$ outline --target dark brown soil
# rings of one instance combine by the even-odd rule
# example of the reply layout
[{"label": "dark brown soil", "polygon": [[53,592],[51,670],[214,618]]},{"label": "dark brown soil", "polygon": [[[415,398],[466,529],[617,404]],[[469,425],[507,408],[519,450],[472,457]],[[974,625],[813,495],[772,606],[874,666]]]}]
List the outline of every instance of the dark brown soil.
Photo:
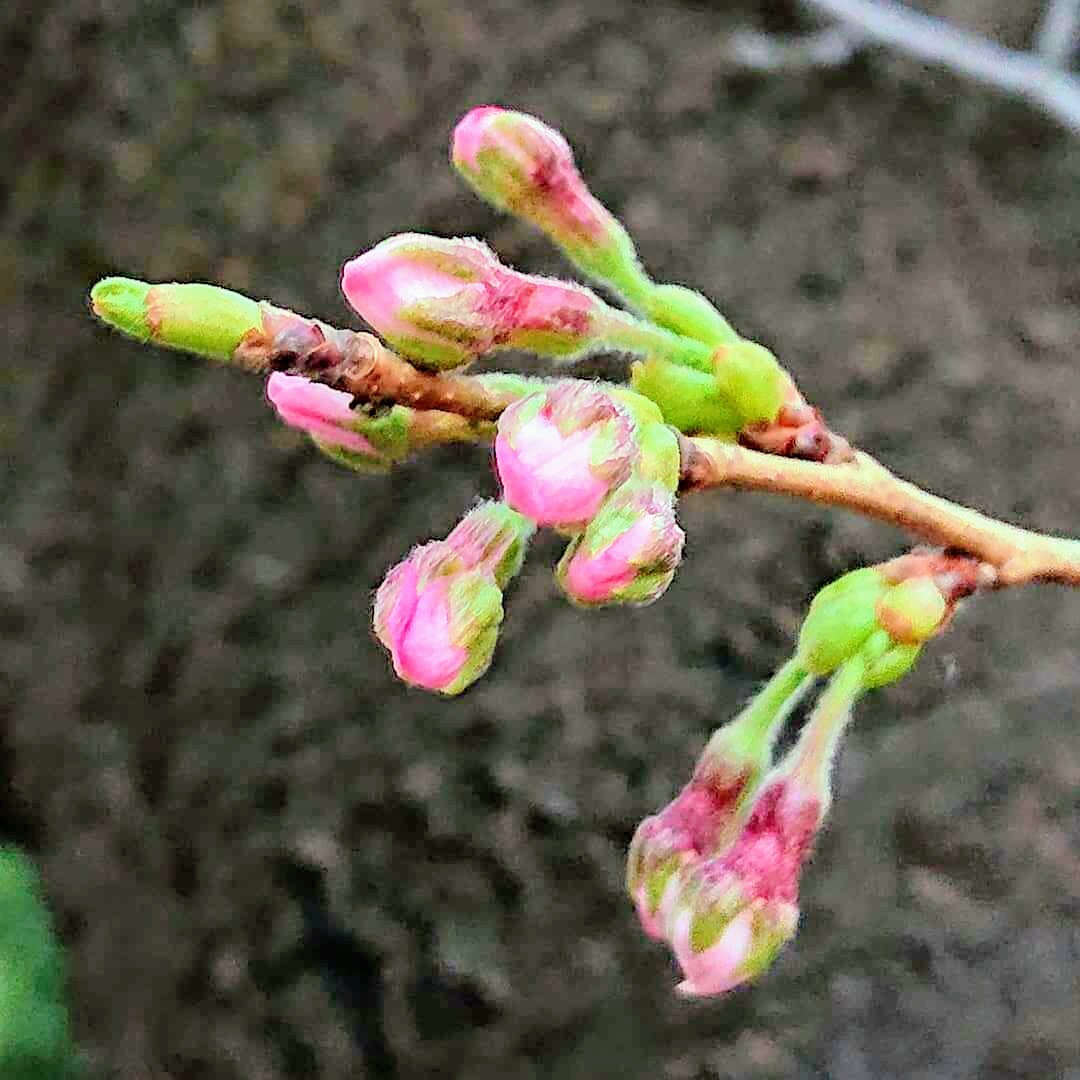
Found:
[{"label": "dark brown soil", "polygon": [[[443,452],[381,480],[339,471],[274,423],[254,380],[110,337],[87,317],[85,291],[102,274],[219,281],[329,319],[348,320],[335,280],[345,258],[403,228],[486,235],[518,266],[566,272],[534,234],[488,212],[445,166],[447,132],[467,106],[492,100],[535,111],[568,133],[595,188],[625,219],[657,276],[705,287],[744,332],[773,346],[839,429],[904,473],[946,494],[1046,530],[1080,529],[1079,143],[1023,105],[875,50],[837,72],[749,77],[727,60],[726,35],[738,25],[798,26],[781,3],[476,0],[221,0],[7,0],[0,9],[5,78],[0,97],[0,295],[4,310],[0,594],[4,687],[0,708],[0,833],[38,856],[69,953],[74,1023],[94,1076],[239,1080],[366,1077],[932,1080],[1080,1077],[1080,728],[1075,717],[1080,600],[1040,588],[975,603],[902,686],[868,700],[843,755],[831,828],[805,880],[802,932],[767,979],[727,1000],[692,1006],[675,999],[669,958],[641,936],[621,888],[623,853],[635,824],[681,785],[706,735],[787,652],[808,594],[844,569],[899,552],[904,538],[881,526],[763,496],[704,494],[684,503],[689,557],[668,597],[645,612],[583,615],[560,603],[547,572],[559,546],[544,539],[514,594],[496,666],[465,698],[446,704],[397,685],[368,630],[371,589],[413,542],[443,534],[490,478],[483,452]],[[952,0],[937,7],[1019,43],[1034,25],[1033,0]]]}]

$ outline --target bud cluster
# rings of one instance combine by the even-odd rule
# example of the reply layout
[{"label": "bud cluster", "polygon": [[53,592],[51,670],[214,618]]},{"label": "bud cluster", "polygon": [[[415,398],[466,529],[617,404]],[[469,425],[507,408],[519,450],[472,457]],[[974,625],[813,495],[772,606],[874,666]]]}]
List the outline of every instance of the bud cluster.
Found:
[{"label": "bud cluster", "polygon": [[773,741],[794,704],[809,683],[797,657],[781,671],[742,715],[713,736],[689,784],[670,805],[641,824],[631,846],[628,863],[628,888],[647,935],[668,942],[684,976],[677,989],[686,996],[709,996],[727,991],[765,971],[797,929],[799,878],[830,803],[829,774],[839,735],[848,720],[854,700],[864,689],[864,666],[858,658],[839,671],[820,698],[796,745],[780,763],[768,769]]},{"label": "bud cluster", "polygon": [[494,457],[503,501],[486,503],[471,512],[444,541],[435,541],[417,548],[389,572],[375,599],[375,634],[390,651],[397,674],[407,683],[448,694],[458,694],[488,669],[502,617],[502,591],[519,570],[528,538],[538,525],[553,528],[572,538],[555,574],[567,597],[584,606],[651,603],[669,586],[682,555],[684,537],[673,516],[678,466],[678,443],[652,403],[626,390],[578,380],[563,380],[545,389],[530,390],[500,416],[496,431]]},{"label": "bud cluster", "polygon": [[[445,538],[418,545],[387,573],[374,599],[373,629],[404,683],[447,695],[461,693],[488,669],[504,615],[504,598],[537,528],[551,528],[567,540],[554,577],[568,600],[582,607],[650,604],[665,594],[683,557],[685,536],[676,519],[681,433],[734,441],[761,452],[836,464],[851,459],[850,446],[832,434],[767,347],[741,338],[703,296],[679,285],[654,283],[645,271],[624,226],[586,187],[563,136],[529,115],[485,105],[464,117],[453,134],[452,161],[462,175],[486,200],[542,229],[576,266],[630,309],[617,309],[585,285],[517,272],[480,240],[407,234],[390,237],[344,264],[340,285],[349,304],[381,336],[340,330],[211,285],[104,279],[90,293],[94,314],[133,338],[266,373],[266,397],[282,422],[308,435],[323,453],[358,471],[385,471],[418,449],[440,443],[490,441],[501,498],[474,506]],[[714,733],[686,786],[669,805],[640,824],[630,849],[626,884],[645,932],[669,945],[684,974],[679,991],[695,997],[723,992],[761,973],[797,930],[799,876],[829,809],[829,769],[858,695],[899,679],[914,664],[925,643],[946,628],[961,597],[993,582],[977,559],[921,548],[892,562],[851,572],[821,590],[810,605],[794,655],[734,720]],[[502,372],[465,376],[455,371],[492,352],[514,349],[567,361],[606,348],[634,356],[629,387],[570,378],[539,378]],[[801,697],[817,678],[830,679],[792,750],[773,761],[775,739]]]}]

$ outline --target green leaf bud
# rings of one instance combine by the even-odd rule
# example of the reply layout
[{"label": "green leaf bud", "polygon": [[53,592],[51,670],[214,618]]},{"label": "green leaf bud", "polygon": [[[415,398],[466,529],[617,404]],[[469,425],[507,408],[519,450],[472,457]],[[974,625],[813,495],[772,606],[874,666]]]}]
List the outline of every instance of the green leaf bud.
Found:
[{"label": "green leaf bud", "polygon": [[110,326],[142,342],[150,342],[224,362],[229,361],[245,335],[262,327],[262,313],[258,303],[240,294],[213,285],[198,283],[153,285],[127,278],[107,278],[97,283],[91,293],[91,302],[94,313]]}]

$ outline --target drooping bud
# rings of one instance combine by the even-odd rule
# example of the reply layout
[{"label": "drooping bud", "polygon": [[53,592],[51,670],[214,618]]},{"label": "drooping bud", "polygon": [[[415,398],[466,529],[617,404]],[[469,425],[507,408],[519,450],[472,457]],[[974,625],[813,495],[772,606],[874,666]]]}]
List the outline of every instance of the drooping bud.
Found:
[{"label": "drooping bud", "polygon": [[739,833],[727,848],[711,856],[687,862],[667,886],[663,905],[664,933],[685,975],[677,991],[687,996],[707,996],[725,992],[765,971],[797,929],[799,878],[827,812],[830,800],[830,771],[839,737],[849,718],[853,703],[863,689],[864,664],[857,658],[844,664],[820,699],[795,748],[763,781]]},{"label": "drooping bud", "polygon": [[580,529],[594,517],[608,493],[627,479],[638,455],[633,419],[609,394],[588,382],[566,380],[546,392],[529,395],[508,408],[499,419],[495,444],[495,463],[506,503],[539,524],[571,530]]},{"label": "drooping bud", "polygon": [[581,286],[521,273],[504,266],[483,242],[467,238],[452,239],[406,233],[386,240],[344,265],[341,286],[350,304],[393,347],[415,361],[441,369],[457,367],[495,349],[518,348],[567,358],[589,347],[597,311],[604,306],[597,296]]},{"label": "drooping bud", "polygon": [[390,652],[396,673],[404,682],[449,695],[459,694],[484,673],[490,664],[503,614],[502,591],[520,567],[533,524],[503,504],[488,502],[473,508],[444,541],[434,541],[414,548],[407,558],[390,570],[376,594],[373,622],[376,636]]},{"label": "drooping bud", "polygon": [[533,116],[493,106],[482,106],[469,111],[454,129],[451,158],[459,172],[482,197],[500,209],[533,224],[547,234],[584,273],[616,287],[629,300],[639,305],[650,284],[638,263],[632,241],[618,220],[592,195],[576,168],[571,148],[562,135]]},{"label": "drooping bud", "polygon": [[681,560],[685,535],[676,522],[672,493],[658,484],[631,480],[614,492],[603,504],[584,532],[571,541],[558,566],[556,576],[564,592],[575,602],[584,606],[619,604],[645,605],[654,602],[666,591]]},{"label": "drooping bud", "polygon": [[90,297],[93,312],[107,324],[137,340],[189,352],[223,362],[229,361],[245,335],[262,326],[262,313],[258,303],[240,294],[213,285],[198,283],[175,283],[154,285],[129,278],[113,277],[101,280],[92,289]]},{"label": "drooping bud", "polygon": [[630,848],[627,864],[627,887],[645,931],[654,938],[663,938],[666,919],[681,885],[676,872],[727,848],[741,823],[743,809],[769,766],[776,735],[813,680],[793,661],[787,662],[734,720],[715,731],[699,760],[690,781],[669,805],[640,824]]}]

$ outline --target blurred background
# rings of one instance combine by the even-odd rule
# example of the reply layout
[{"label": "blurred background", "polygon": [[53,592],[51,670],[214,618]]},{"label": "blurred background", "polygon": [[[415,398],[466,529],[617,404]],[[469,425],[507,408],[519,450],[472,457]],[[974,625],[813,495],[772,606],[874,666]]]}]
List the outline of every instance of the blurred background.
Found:
[{"label": "blurred background", "polygon": [[[444,450],[383,478],[350,475],[275,422],[255,380],[110,336],[89,318],[85,293],[99,275],[212,280],[345,325],[355,325],[336,289],[342,262],[401,229],[485,235],[519,268],[568,272],[536,234],[491,212],[460,184],[445,160],[452,123],[473,104],[494,102],[534,112],[566,133],[594,190],[625,220],[655,276],[704,288],[745,334],[772,346],[839,431],[924,486],[1045,531],[1079,531],[1080,141],[1030,106],[878,48],[829,70],[745,71],[728,48],[736,30],[796,33],[815,28],[793,3],[689,0],[307,0],[6,0],[0,11],[0,298],[3,302],[0,529],[0,837],[35,856],[67,952],[74,1031],[94,1077],[246,1080],[369,1077],[927,1080],[1080,1077],[1080,730],[1075,715],[1080,599],[1038,588],[974,602],[902,685],[868,699],[846,744],[830,828],[804,880],[802,932],[767,979],[729,998],[691,1005],[676,999],[670,958],[641,934],[622,889],[624,851],[637,821],[674,795],[707,736],[788,653],[808,595],[844,570],[900,552],[905,539],[884,526],[763,495],[712,492],[683,502],[689,556],[668,596],[646,611],[582,614],[559,601],[549,571],[560,545],[542,538],[513,594],[494,669],[460,701],[440,701],[397,684],[369,631],[371,594],[387,567],[416,542],[444,534],[476,495],[494,488],[483,450]],[[1032,39],[1039,0],[944,0],[919,6],[1018,48]]]}]

